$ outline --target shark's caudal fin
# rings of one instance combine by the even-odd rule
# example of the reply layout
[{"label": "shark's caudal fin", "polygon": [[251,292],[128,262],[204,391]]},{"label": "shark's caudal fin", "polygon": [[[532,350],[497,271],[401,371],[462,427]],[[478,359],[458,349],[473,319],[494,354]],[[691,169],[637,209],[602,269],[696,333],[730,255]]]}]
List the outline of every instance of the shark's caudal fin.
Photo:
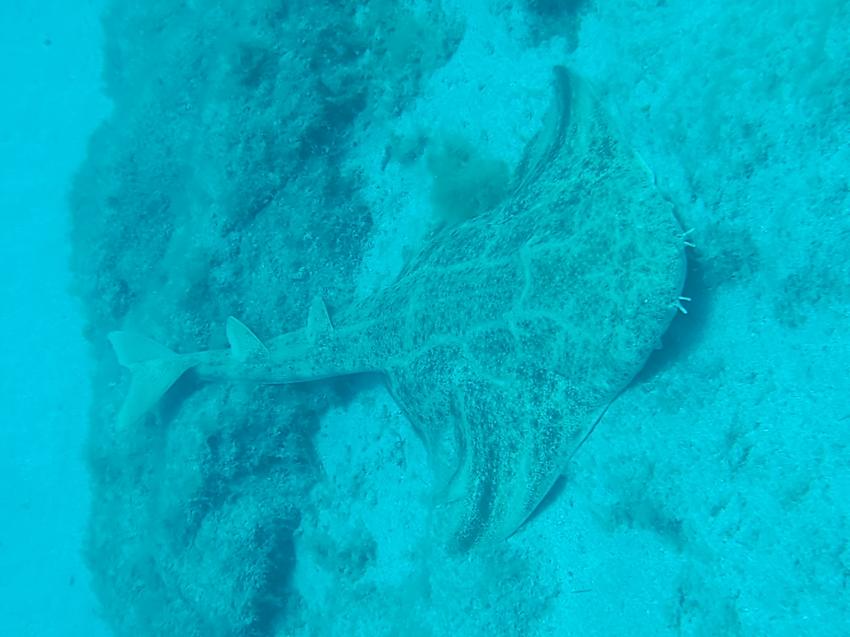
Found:
[{"label": "shark's caudal fin", "polygon": [[[119,363],[131,371],[131,380],[128,394],[118,416],[118,427],[132,426],[148,412],[183,373],[199,363],[204,353],[197,353],[193,355],[181,355],[138,333],[115,330],[108,335]],[[236,364],[261,361],[269,356],[269,350],[251,330],[237,319],[231,316],[226,321],[226,333],[232,359]],[[312,304],[306,329],[308,341],[312,344],[333,333],[333,328],[323,302],[318,298]]]},{"label": "shark's caudal fin", "polygon": [[129,390],[118,416],[118,427],[132,426],[147,413],[182,374],[196,363],[191,358],[182,356],[140,334],[122,331],[109,333],[108,338],[112,345],[119,363],[129,369],[132,375]]}]

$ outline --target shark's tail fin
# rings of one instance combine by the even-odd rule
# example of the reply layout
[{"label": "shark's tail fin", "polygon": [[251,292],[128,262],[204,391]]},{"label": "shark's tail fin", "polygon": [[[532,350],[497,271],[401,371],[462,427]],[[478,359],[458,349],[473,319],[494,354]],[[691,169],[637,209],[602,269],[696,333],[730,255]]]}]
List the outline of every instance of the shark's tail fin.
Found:
[{"label": "shark's tail fin", "polygon": [[119,428],[132,426],[147,413],[182,374],[196,363],[189,357],[180,355],[144,336],[136,333],[121,331],[109,333],[108,338],[112,345],[119,363],[129,369],[132,373],[129,391],[118,416],[118,424]]}]

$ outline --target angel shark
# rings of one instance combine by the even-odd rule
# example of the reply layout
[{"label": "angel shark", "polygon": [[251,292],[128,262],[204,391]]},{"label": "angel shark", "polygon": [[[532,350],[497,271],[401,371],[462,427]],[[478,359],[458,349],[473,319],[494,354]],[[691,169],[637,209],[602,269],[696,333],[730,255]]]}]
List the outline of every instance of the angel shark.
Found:
[{"label": "angel shark", "polygon": [[526,520],[559,476],[571,456],[611,402],[643,366],[677,310],[685,273],[684,236],[669,204],[655,188],[653,177],[639,157],[624,143],[587,84],[562,67],[555,68],[554,101],[541,130],[528,146],[507,199],[498,209],[466,221],[433,237],[391,285],[330,318],[321,300],[313,302],[305,328],[263,342],[234,317],[225,323],[229,348],[178,354],[138,334],[114,331],[109,337],[120,362],[132,371],[129,392],[117,419],[126,428],[143,417],[182,373],[192,368],[205,380],[293,383],[362,372],[379,372],[427,448],[440,487],[442,526],[451,543],[462,549],[508,537]]}]

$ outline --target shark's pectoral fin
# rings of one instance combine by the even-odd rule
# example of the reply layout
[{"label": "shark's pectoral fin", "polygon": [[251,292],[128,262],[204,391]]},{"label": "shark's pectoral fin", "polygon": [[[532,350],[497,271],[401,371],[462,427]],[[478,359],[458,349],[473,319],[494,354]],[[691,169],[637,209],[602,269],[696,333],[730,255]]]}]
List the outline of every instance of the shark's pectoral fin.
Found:
[{"label": "shark's pectoral fin", "polygon": [[232,351],[232,355],[236,361],[242,362],[259,359],[268,356],[268,351],[266,347],[252,331],[235,317],[230,316],[227,320],[226,325],[226,336]]}]

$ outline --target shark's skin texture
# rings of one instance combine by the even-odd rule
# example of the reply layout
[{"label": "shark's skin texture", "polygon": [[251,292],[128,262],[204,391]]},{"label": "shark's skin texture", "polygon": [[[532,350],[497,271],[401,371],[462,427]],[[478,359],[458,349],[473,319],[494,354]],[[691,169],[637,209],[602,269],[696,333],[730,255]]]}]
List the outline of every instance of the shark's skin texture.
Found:
[{"label": "shark's skin texture", "polygon": [[675,313],[685,274],[684,238],[669,203],[662,197],[644,163],[619,137],[586,83],[559,66],[555,72],[555,100],[542,131],[530,142],[509,199],[497,210],[465,222],[434,237],[389,287],[345,310],[331,322],[319,301],[311,310],[307,328],[282,335],[263,344],[235,318],[228,321],[229,349],[178,355],[122,332],[111,335],[120,360],[138,374],[120,418],[125,425],[141,416],[182,372],[191,367],[207,380],[248,380],[263,383],[290,383],[361,372],[383,373],[391,392],[425,443],[440,485],[439,518],[451,544],[460,549],[495,542],[512,534],[535,509],[606,408],[642,367]]}]

